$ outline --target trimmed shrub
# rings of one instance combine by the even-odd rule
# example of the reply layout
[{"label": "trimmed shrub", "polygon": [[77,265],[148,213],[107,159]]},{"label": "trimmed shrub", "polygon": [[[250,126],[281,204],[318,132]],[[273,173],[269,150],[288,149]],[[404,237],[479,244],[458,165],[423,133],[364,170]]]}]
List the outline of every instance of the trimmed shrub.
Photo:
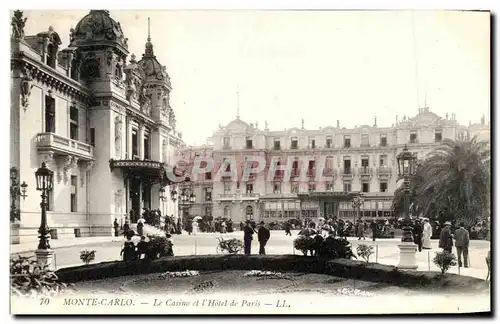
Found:
[{"label": "trimmed shrub", "polygon": [[44,268],[34,260],[30,260],[34,257],[24,257],[19,255],[10,259],[10,282],[12,294],[16,296],[28,296],[32,297],[45,296],[53,296],[62,293],[66,293],[72,290],[72,285],[61,282],[55,272],[50,270],[45,266]]},{"label": "trimmed shrub", "polygon": [[344,259],[348,259],[357,258],[353,252],[351,248],[351,243],[347,239],[343,238],[335,238],[329,235],[324,241],[319,251],[320,253],[320,257],[323,257],[333,259],[341,258]]},{"label": "trimmed shrub", "polygon": [[84,264],[88,264],[94,260],[95,260],[95,254],[96,250],[88,251],[90,250],[82,250],[80,253],[80,259]]},{"label": "trimmed shrub", "polygon": [[173,245],[172,241],[165,236],[155,235],[148,235],[149,241],[148,250],[148,254],[152,259],[156,259],[160,257],[164,257],[173,256]]},{"label": "trimmed shrub", "polygon": [[454,254],[446,252],[436,252],[433,260],[434,264],[438,266],[441,270],[441,274],[443,275],[448,271],[450,267],[457,265],[456,258]]},{"label": "trimmed shrub", "polygon": [[371,246],[364,244],[359,244],[357,248],[357,252],[358,256],[362,257],[366,262],[370,262],[369,261],[370,256],[374,253],[374,249],[373,246]]},{"label": "trimmed shrub", "polygon": [[220,249],[222,253],[237,254],[244,248],[242,240],[234,238],[225,240],[221,238],[219,238],[218,249]]},{"label": "trimmed shrub", "polygon": [[312,251],[315,250],[314,242],[315,243],[313,238],[309,236],[304,236],[302,235],[295,239],[293,244],[295,249],[300,251],[305,255],[307,255],[308,251]]}]

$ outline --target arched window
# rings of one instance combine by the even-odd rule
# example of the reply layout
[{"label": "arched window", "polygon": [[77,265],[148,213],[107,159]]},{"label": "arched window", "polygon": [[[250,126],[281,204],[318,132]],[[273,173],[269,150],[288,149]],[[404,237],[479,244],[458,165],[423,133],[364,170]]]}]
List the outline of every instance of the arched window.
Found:
[{"label": "arched window", "polygon": [[229,206],[225,206],[224,209],[224,218],[232,219],[231,218],[231,207]]},{"label": "arched window", "polygon": [[253,207],[251,206],[247,206],[246,209],[246,220],[253,220],[254,217],[253,212]]},{"label": "arched window", "polygon": [[51,43],[48,44],[47,49],[46,64],[49,66],[53,68],[55,68],[56,63],[57,47],[57,46]]}]

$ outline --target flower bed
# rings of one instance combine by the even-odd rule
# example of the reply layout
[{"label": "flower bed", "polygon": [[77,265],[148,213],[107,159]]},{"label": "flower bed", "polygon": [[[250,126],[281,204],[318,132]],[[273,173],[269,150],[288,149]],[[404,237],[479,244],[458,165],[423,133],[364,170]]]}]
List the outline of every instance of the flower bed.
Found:
[{"label": "flower bed", "polygon": [[207,255],[203,256],[183,256],[163,258],[150,262],[126,262],[120,261],[108,262],[61,269],[56,272],[62,282],[76,282],[86,280],[94,280],[131,275],[183,271],[187,269],[195,269],[199,271],[250,270],[309,273],[325,274],[338,277],[375,282],[387,283],[395,286],[418,287],[426,286],[436,288],[444,285],[448,288],[480,285],[486,281],[479,279],[451,274],[447,274],[443,277],[437,272],[399,271],[397,267],[346,259],[336,259],[332,260],[293,255],[254,255],[250,256],[240,255]]},{"label": "flower bed", "polygon": [[159,275],[158,278],[161,279],[171,278],[184,277],[188,277],[199,276],[199,272],[197,271],[192,270],[188,270],[186,271],[182,271],[170,272],[168,271]]}]

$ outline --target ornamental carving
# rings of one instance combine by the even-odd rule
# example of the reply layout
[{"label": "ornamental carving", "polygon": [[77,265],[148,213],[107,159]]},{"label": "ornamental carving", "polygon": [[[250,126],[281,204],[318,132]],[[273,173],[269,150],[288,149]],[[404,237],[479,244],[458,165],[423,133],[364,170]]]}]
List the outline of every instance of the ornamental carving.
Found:
[{"label": "ornamental carving", "polygon": [[57,177],[58,182],[60,182],[64,175],[64,181],[66,184],[69,180],[70,173],[72,169],[76,167],[78,164],[78,158],[71,156],[66,156],[62,165],[58,170]]},{"label": "ornamental carving", "polygon": [[17,10],[15,12],[14,10],[14,15],[12,18],[11,24],[12,28],[12,38],[17,39],[15,40],[20,40],[24,39],[24,29],[26,22],[27,18],[23,18],[23,11]]},{"label": "ornamental carving", "polygon": [[117,116],[115,119],[115,152],[117,157],[119,157],[121,156],[122,132],[122,120],[120,116]]},{"label": "ornamental carving", "polygon": [[141,109],[145,114],[150,115],[151,111],[151,95],[147,93],[146,87],[143,85],[140,89],[138,99]]},{"label": "ornamental carving", "polygon": [[33,87],[33,82],[32,84],[33,79],[31,71],[25,66],[24,66],[21,71],[21,79],[20,83],[21,97],[21,104],[25,111],[28,108],[29,104],[29,98],[31,94],[31,91]]},{"label": "ornamental carving", "polygon": [[100,61],[98,56],[93,52],[88,52],[84,58],[80,66],[80,77],[85,80],[97,78],[100,78]]},{"label": "ornamental carving", "polygon": [[108,48],[106,51],[106,60],[108,67],[112,65],[114,56],[113,51],[111,48]]}]

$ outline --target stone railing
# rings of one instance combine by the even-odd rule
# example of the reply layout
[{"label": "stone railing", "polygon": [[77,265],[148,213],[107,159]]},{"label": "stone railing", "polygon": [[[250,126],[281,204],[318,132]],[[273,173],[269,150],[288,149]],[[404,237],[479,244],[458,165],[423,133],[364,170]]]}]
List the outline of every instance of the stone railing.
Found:
[{"label": "stone railing", "polygon": [[94,159],[93,149],[92,145],[88,144],[52,133],[39,133],[36,138],[37,146],[38,151],[51,151],[56,152],[63,155],[73,155],[83,159],[92,160]]}]

